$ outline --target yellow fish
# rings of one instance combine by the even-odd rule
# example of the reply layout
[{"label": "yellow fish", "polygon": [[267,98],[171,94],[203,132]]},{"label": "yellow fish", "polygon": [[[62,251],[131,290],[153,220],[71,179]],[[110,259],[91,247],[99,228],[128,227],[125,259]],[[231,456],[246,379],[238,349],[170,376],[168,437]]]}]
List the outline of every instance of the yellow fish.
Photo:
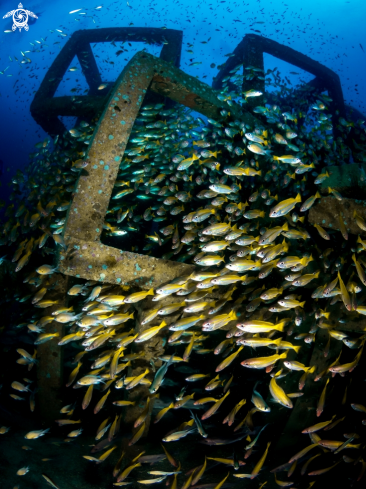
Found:
[{"label": "yellow fish", "polygon": [[271,379],[269,386],[270,391],[275,401],[284,406],[288,408],[293,408],[293,404],[291,400],[287,395],[283,389],[278,385],[275,378],[280,376],[282,372],[282,370],[281,370],[275,374]]},{"label": "yellow fish", "polygon": [[134,293],[126,297],[125,296],[124,302],[127,303],[133,303],[138,302],[144,299],[149,295],[154,295],[154,291],[155,290],[151,289],[147,292],[140,292]]},{"label": "yellow fish", "polygon": [[266,357],[262,357],[252,358],[244,360],[241,364],[242,365],[246,367],[258,369],[265,368],[275,363],[279,360],[283,359],[287,357],[288,352],[287,351],[280,355],[276,354],[271,356]]},{"label": "yellow fish", "polygon": [[280,202],[270,210],[269,216],[272,217],[280,217],[285,215],[289,212],[294,208],[296,204],[301,202],[301,197],[299,193],[295,198],[286,199],[286,200]]},{"label": "yellow fish", "polygon": [[150,328],[146,330],[140,334],[138,336],[135,340],[136,343],[143,342],[148,340],[160,332],[160,330],[164,328],[168,324],[164,321],[158,326],[157,326]]}]

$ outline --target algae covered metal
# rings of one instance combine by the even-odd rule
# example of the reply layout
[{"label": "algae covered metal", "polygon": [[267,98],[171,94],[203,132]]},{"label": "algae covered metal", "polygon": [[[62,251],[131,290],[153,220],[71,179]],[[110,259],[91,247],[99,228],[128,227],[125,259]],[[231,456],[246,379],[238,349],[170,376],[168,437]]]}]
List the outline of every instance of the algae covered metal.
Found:
[{"label": "algae covered metal", "polygon": [[[193,266],[131,253],[104,245],[100,241],[104,220],[120,164],[135,120],[148,89],[165,96],[208,117],[217,118],[221,108],[226,107],[226,103],[219,100],[214,90],[207,85],[188,75],[170,64],[144,52],[139,52],[132,58],[119,77],[94,133],[86,160],[88,164],[86,169],[87,175],[80,175],[66,221],[64,237],[68,250],[60,252],[59,270],[64,274],[94,280],[117,284],[137,285],[142,288],[151,288],[173,279],[183,273],[193,271]],[[250,124],[257,120],[254,116],[231,106],[231,112]]]}]

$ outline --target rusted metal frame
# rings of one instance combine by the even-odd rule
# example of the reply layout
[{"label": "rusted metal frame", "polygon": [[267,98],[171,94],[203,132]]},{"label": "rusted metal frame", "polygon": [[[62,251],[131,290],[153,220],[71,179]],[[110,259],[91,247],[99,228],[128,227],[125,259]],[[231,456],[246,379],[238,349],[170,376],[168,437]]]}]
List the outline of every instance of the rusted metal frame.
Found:
[{"label": "rusted metal frame", "polygon": [[[137,285],[142,288],[150,288],[167,282],[184,273],[191,273],[193,266],[124,251],[101,244],[100,239],[106,214],[119,168],[133,125],[148,89],[160,94],[197,111],[208,117],[218,118],[223,107],[228,108],[226,102],[221,102],[214,91],[207,85],[177,69],[171,64],[144,52],[138,52],[124,69],[116,83],[97,126],[88,149],[88,165],[86,175],[81,175],[77,183],[75,193],[66,219],[64,237],[69,250],[60,252],[59,270],[68,275],[117,284]],[[254,125],[257,119],[249,113],[243,113],[235,108],[229,108],[235,117],[239,117]]]},{"label": "rusted metal frame", "polygon": [[[65,125],[58,119],[59,115],[67,116],[92,117],[99,115],[101,108],[104,104],[104,100],[108,92],[99,92],[98,87],[101,83],[101,78],[90,44],[97,42],[121,42],[125,41],[136,42],[146,42],[163,45],[160,55],[161,59],[171,63],[179,68],[182,45],[182,31],[170,29],[150,28],[107,28],[75,31],[51,65],[42,82],[32,102],[30,110],[34,120],[51,136],[65,132]],[[62,97],[60,101],[54,96],[74,56],[77,56],[89,87],[88,96],[73,97]],[[89,96],[102,97],[103,101],[98,103],[97,98],[90,100]],[[82,103],[75,107],[75,101],[82,99]],[[67,98],[70,103],[65,103]],[[86,105],[91,102],[90,107]]]},{"label": "rusted metal frame", "polygon": [[[263,69],[264,65],[263,60],[263,53],[267,53],[302,69],[314,75],[317,78],[309,84],[313,86],[328,90],[329,94],[333,101],[329,106],[330,111],[334,117],[337,109],[340,115],[344,117],[346,112],[340,80],[338,75],[334,72],[320,63],[301,53],[289,47],[272,40],[253,34],[247,34],[237,46],[233,52],[235,56],[231,56],[225,63],[214,80],[213,88],[220,89],[222,86],[223,78],[227,76],[231,70],[240,63],[244,63],[244,75],[246,71],[245,66],[251,65]],[[244,80],[243,85],[243,91],[253,88],[262,91],[265,95],[265,84],[264,80],[249,81]],[[255,100],[248,99],[249,104],[261,105],[265,97],[256,97]]]}]

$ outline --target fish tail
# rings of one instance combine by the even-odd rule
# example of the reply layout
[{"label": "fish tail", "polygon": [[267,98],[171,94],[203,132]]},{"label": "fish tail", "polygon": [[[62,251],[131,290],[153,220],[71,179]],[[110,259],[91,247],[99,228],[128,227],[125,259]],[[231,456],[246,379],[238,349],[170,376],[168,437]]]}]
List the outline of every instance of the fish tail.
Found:
[{"label": "fish tail", "polygon": [[301,202],[301,197],[300,193],[298,193],[295,200],[297,202]]},{"label": "fish tail", "polygon": [[154,295],[154,289],[153,288],[151,289],[147,292],[147,295]]},{"label": "fish tail", "polygon": [[313,373],[315,372],[316,368],[315,364],[314,366],[309,369],[308,373],[312,374]]}]

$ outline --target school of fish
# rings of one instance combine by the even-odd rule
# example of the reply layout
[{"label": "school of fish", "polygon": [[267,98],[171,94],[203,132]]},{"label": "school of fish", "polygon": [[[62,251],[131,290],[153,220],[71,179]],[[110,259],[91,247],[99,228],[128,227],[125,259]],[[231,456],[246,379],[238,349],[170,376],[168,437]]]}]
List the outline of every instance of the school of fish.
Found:
[{"label": "school of fish", "polygon": [[[17,348],[18,362],[29,372],[37,363],[37,346],[51,340],[66,348],[78,348],[66,386],[84,394],[73,404],[63,406],[56,426],[25,433],[26,440],[38,439],[67,426],[69,441],[82,435],[83,410],[93,410],[97,420],[94,449],[84,455],[84,463],[102,464],[112,453],[115,458],[108,482],[118,487],[132,483],[148,485],[165,481],[172,488],[229,488],[236,478],[258,479],[261,488],[270,480],[282,487],[312,487],[316,480],[327,481],[327,473],[339,464],[354,482],[361,480],[366,469],[365,447],[366,406],[346,396],[353,372],[362,359],[366,335],[344,332],[344,324],[366,314],[366,307],[358,298],[365,292],[366,242],[360,237],[348,235],[347,225],[339,215],[339,230],[309,224],[308,211],[322,196],[320,186],[329,176],[327,166],[347,163],[351,154],[346,142],[351,130],[360,151],[353,159],[364,162],[366,151],[365,121],[354,122],[339,118],[336,124],[340,135],[333,139],[333,121],[327,106],[332,100],[326,95],[310,91],[293,101],[293,110],[282,112],[280,105],[249,105],[248,100],[263,95],[256,90],[240,91],[243,78],[267,77],[276,87],[276,74],[247,66],[242,76],[236,67],[217,96],[228,105],[217,120],[197,117],[186,108],[151,104],[142,106],[123,157],[104,225],[102,240],[122,249],[197,265],[194,272],[150,291],[78,279],[67,293],[67,307],[61,299],[48,298],[57,277],[57,249],[68,249],[62,237],[66,216],[79,175],[88,170],[87,147],[93,135],[94,123],[83,122],[64,136],[38,143],[28,168],[14,177],[12,202],[7,208],[0,239],[2,261],[11,264],[20,278],[19,290],[4,291],[4,300],[17,300],[24,308],[24,320],[14,331],[27,331],[34,341],[34,349]],[[318,398],[307,400],[315,418],[312,425],[304,424],[298,434],[303,449],[290,457],[284,465],[274,469],[270,462],[278,440],[266,438],[276,406],[288,417],[318,381],[322,386]],[[152,415],[152,424],[159,423],[158,453],[141,453],[132,459],[118,448],[123,412],[136,403],[144,407],[130,429],[128,446],[141,443]],[[166,353],[136,375],[129,374],[142,355],[138,344],[154,339],[165,344]],[[193,446],[201,442],[201,458],[194,469],[184,470],[173,448],[182,439]],[[31,411],[36,410],[36,387],[28,378],[11,381],[13,401],[29,402]],[[325,343],[320,349],[329,361],[322,370],[298,360],[318,346],[320,334]],[[229,108],[238,103],[259,118],[256,128],[232,117]],[[207,471],[217,464],[226,464],[228,473],[215,482],[205,483]],[[135,325],[136,303],[149,304],[139,330]],[[168,459],[171,470],[144,470],[144,463],[157,464]],[[131,401],[131,393],[139,386],[147,386],[146,397]],[[67,332],[63,337],[50,331],[54,322],[65,324]],[[162,392],[171,397],[159,410],[151,410]],[[362,232],[366,231],[366,219],[356,213],[353,218]],[[352,418],[356,431],[343,433],[341,424]],[[177,420],[174,430],[163,429],[165,419]],[[342,201],[338,189],[327,188],[326,194]],[[11,426],[2,426],[0,435],[11,436]],[[51,487],[64,487],[43,474]],[[25,477],[30,467],[22,467],[16,473]],[[287,388],[295,378],[296,388]]]}]

